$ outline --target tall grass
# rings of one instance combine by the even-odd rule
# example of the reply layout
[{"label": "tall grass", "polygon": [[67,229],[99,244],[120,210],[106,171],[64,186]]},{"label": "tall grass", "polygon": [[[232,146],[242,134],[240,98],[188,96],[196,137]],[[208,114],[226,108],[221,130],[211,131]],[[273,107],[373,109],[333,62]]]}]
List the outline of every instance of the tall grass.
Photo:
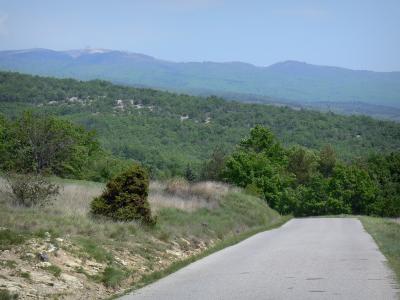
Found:
[{"label": "tall grass", "polygon": [[201,182],[190,184],[186,181],[182,179],[173,179],[166,182],[151,182],[149,200],[151,206],[154,211],[158,211],[162,208],[175,208],[190,212],[203,208],[210,209],[214,209],[218,207],[220,199],[233,189],[233,188],[225,184],[214,182]]}]

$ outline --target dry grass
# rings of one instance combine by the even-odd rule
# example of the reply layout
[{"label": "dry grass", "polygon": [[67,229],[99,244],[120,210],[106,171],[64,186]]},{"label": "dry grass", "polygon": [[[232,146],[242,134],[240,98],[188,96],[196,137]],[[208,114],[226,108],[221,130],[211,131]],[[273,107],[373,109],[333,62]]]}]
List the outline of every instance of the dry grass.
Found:
[{"label": "dry grass", "polygon": [[[150,185],[149,200],[152,210],[156,212],[163,208],[176,208],[188,212],[192,212],[202,208],[213,209],[217,207],[221,198],[234,188],[225,184],[214,182],[201,182],[190,184],[186,181],[182,179],[174,179],[166,182],[153,181]],[[60,194],[53,200],[51,205],[46,209],[58,214],[80,216],[84,216],[89,212],[91,199],[101,194],[105,186],[104,184],[83,181],[54,179],[54,181],[60,185]],[[10,198],[10,191],[5,180],[0,177],[0,199],[7,203]]]},{"label": "dry grass", "polygon": [[90,185],[83,183],[72,183],[68,182],[61,185],[60,193],[53,203],[52,208],[59,212],[63,212],[68,215],[84,215],[88,213],[90,208],[90,203],[93,199],[101,194],[105,186],[101,184],[96,185],[91,183]]},{"label": "dry grass", "polygon": [[232,188],[225,184],[214,182],[202,182],[191,184],[182,179],[173,179],[165,183],[159,182],[152,182],[150,189],[149,201],[153,210],[156,211],[162,208],[168,207],[175,208],[190,212],[194,211],[201,208],[213,209],[217,208],[221,198],[229,192]]}]

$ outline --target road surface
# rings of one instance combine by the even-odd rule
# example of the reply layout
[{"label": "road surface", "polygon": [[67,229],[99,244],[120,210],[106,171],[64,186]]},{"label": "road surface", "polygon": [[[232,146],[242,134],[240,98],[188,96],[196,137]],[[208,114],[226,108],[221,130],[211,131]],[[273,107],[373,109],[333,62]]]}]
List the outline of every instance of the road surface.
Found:
[{"label": "road surface", "polygon": [[124,300],[149,299],[194,300],[270,299],[398,299],[399,290],[395,282],[394,273],[386,266],[386,260],[369,234],[365,232],[359,220],[352,218],[307,218],[305,219],[293,219],[280,228],[260,233],[238,244],[213,254],[190,265],[152,284],[123,297]]}]

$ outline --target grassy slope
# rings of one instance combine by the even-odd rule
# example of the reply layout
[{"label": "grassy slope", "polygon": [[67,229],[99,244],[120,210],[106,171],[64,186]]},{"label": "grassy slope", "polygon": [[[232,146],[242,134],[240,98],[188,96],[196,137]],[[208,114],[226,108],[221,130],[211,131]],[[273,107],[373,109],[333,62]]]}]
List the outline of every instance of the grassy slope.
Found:
[{"label": "grassy slope", "polygon": [[[87,213],[88,202],[92,196],[100,191],[98,185],[68,181],[64,183],[66,192],[57,199],[52,207],[41,209],[16,208],[3,203],[0,208],[0,248],[9,249],[11,254],[15,253],[15,259],[6,259],[0,255],[0,261],[15,261],[14,269],[25,269],[24,273],[35,272],[33,266],[38,263],[36,259],[30,262],[23,259],[29,251],[36,255],[39,248],[48,248],[52,243],[61,249],[49,255],[49,260],[54,267],[40,270],[46,274],[54,277],[66,274],[74,276],[87,283],[85,294],[79,289],[67,289],[67,292],[78,293],[76,297],[91,296],[104,298],[133,286],[139,287],[171,272],[202,256],[237,242],[259,231],[278,226],[287,220],[268,207],[262,200],[244,194],[240,191],[231,189],[217,198],[207,201],[218,201],[218,205],[215,209],[198,208],[192,212],[180,210],[173,207],[157,207],[158,223],[155,228],[148,228],[136,223],[117,223],[106,220],[92,219]],[[66,268],[59,260],[64,256],[81,264],[79,268]],[[97,265],[98,271],[94,272],[89,265]],[[71,192],[71,186],[76,186],[77,193]],[[2,274],[11,281],[12,275]],[[198,201],[196,197],[188,201]],[[63,242],[57,242],[60,237]],[[0,198],[5,199],[4,194]],[[37,246],[31,247],[32,243]]]},{"label": "grassy slope", "polygon": [[371,217],[359,217],[365,228],[372,236],[378,245],[383,254],[385,255],[388,260],[389,264],[397,275],[397,279],[400,284],[400,224],[388,219],[377,218]]}]

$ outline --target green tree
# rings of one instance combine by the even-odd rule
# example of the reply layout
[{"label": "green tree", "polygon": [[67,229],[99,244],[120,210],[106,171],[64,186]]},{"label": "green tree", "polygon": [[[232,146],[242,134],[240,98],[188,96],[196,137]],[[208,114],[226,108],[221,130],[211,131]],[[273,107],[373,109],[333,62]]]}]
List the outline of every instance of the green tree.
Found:
[{"label": "green tree", "polygon": [[285,156],[285,152],[284,150],[270,129],[267,128],[260,125],[256,125],[250,132],[250,136],[240,142],[240,148],[244,149],[244,150],[256,153],[261,153],[267,157],[272,161],[278,163],[282,162]]},{"label": "green tree", "polygon": [[7,126],[7,133],[0,134],[0,138],[2,139],[0,153],[2,160],[2,169],[10,169],[25,173],[33,172],[36,173],[48,173],[63,176],[72,176],[78,178],[83,174],[91,156],[98,152],[100,148],[93,132],[88,132],[84,128],[75,125],[68,121],[58,119],[54,117],[35,114],[31,112],[25,112],[21,117]]},{"label": "green tree", "polygon": [[318,166],[318,170],[326,177],[328,177],[332,175],[337,160],[335,150],[330,146],[332,145],[325,145],[321,150],[319,154]]},{"label": "green tree", "polygon": [[185,171],[185,179],[190,182],[194,182],[196,180],[196,176],[190,165],[191,164],[187,164]]},{"label": "green tree", "polygon": [[314,175],[306,186],[302,185],[297,188],[297,200],[293,210],[294,216],[326,215],[327,214],[348,214],[352,212],[350,203],[346,203],[344,199],[332,197],[332,196],[329,190],[329,180],[319,175]]},{"label": "green tree", "polygon": [[400,152],[399,152],[388,155],[374,154],[368,158],[363,166],[369,173],[370,177],[374,179],[379,188],[377,199],[371,207],[371,213],[379,216],[396,217],[400,216]]},{"label": "green tree", "polygon": [[228,157],[223,175],[226,180],[239,186],[254,191],[258,191],[265,199],[271,207],[275,207],[278,202],[285,187],[289,185],[290,178],[284,173],[284,166],[286,163],[285,151],[279,144],[270,130],[261,126],[257,126],[250,131],[250,136],[242,141],[237,149]]},{"label": "green tree", "polygon": [[298,184],[306,184],[310,179],[315,171],[316,163],[316,158],[314,153],[301,147],[294,147],[289,151],[288,158],[288,164],[287,168],[289,172],[292,172],[295,176]]},{"label": "green tree", "polygon": [[219,180],[221,179],[223,170],[225,166],[226,158],[227,155],[225,150],[220,146],[214,149],[209,160],[206,161],[203,165],[201,171],[201,178],[205,180]]},{"label": "green tree", "polygon": [[371,212],[371,208],[376,200],[378,189],[378,187],[366,171],[354,165],[347,166],[343,165],[337,165],[334,169],[329,185],[329,190],[332,197],[343,202],[351,207],[351,212],[355,214],[368,214]]}]

